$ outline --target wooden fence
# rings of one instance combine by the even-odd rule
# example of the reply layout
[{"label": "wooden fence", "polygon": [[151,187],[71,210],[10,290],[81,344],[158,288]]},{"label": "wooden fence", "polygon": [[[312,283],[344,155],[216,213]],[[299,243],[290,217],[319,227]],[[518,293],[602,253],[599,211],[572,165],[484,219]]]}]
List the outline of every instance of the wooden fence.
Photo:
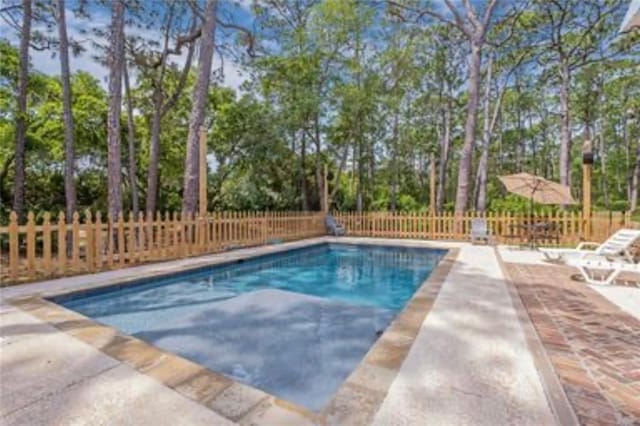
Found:
[{"label": "wooden fence", "polygon": [[[147,218],[121,217],[113,221],[87,212],[81,217],[76,212],[71,224],[67,224],[63,213],[54,219],[48,212],[36,218],[33,213],[29,213],[26,224],[19,225],[15,214],[11,214],[9,225],[0,228],[0,284],[4,284],[120,268],[147,262],[175,259],[217,252],[234,248],[262,245],[277,240],[294,240],[324,235],[324,214],[316,212],[224,212],[210,214],[204,218],[165,214]],[[526,215],[503,213],[478,214],[470,212],[458,217],[449,212],[433,216],[426,212],[393,213],[389,212],[335,212],[336,219],[345,225],[349,236],[443,240],[469,240],[472,219],[482,217],[486,219],[495,243],[523,243],[526,239],[524,225],[532,222],[549,224],[559,238],[555,241],[545,241],[549,244],[572,245],[584,240],[602,241],[615,231],[623,227],[634,227],[629,214],[615,213],[595,213],[589,223],[578,213],[537,213],[533,219]]]},{"label": "wooden fence", "polygon": [[82,218],[76,212],[71,224],[67,224],[63,212],[55,219],[48,212],[37,218],[29,212],[26,224],[19,225],[15,214],[11,213],[9,225],[0,229],[0,283],[7,284],[38,279],[121,268],[147,262],[175,259],[217,252],[234,248],[262,245],[275,241],[297,240],[324,234],[324,215],[316,212],[224,212],[211,214],[204,218],[174,214],[157,215],[149,218],[129,216],[126,220],[122,215],[116,220],[104,219],[98,214],[93,216],[89,211]]},{"label": "wooden fence", "polygon": [[389,212],[334,212],[335,217],[346,227],[348,235],[368,237],[425,239],[434,240],[452,240],[465,241],[470,239],[471,223],[474,218],[485,218],[493,241],[497,243],[506,243],[521,244],[527,241],[527,223],[543,224],[551,230],[548,235],[554,234],[557,238],[548,238],[541,242],[547,245],[574,245],[585,240],[599,242],[603,241],[612,233],[621,228],[634,226],[629,213],[598,212],[593,214],[590,221],[586,221],[579,213],[558,212],[554,213],[536,213],[532,218],[528,215],[507,213],[491,213],[483,214],[471,212],[458,216],[451,212],[433,216],[426,212],[393,213]]}]

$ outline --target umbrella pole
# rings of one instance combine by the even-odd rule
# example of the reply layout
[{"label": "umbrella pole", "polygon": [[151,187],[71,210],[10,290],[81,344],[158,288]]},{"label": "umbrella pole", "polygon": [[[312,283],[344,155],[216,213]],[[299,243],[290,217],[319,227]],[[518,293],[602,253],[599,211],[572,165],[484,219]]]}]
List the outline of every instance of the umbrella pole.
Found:
[{"label": "umbrella pole", "polygon": [[539,184],[540,183],[536,181],[532,191],[529,206],[529,244],[532,249],[535,247],[535,226],[533,222],[533,216],[534,196],[536,191]]},{"label": "umbrella pole", "polygon": [[529,208],[529,225],[528,223],[529,231],[529,242],[530,248],[533,248],[535,244],[534,239],[534,234],[533,213],[533,195],[535,191],[535,188],[533,193],[532,191],[532,198],[530,199]]}]

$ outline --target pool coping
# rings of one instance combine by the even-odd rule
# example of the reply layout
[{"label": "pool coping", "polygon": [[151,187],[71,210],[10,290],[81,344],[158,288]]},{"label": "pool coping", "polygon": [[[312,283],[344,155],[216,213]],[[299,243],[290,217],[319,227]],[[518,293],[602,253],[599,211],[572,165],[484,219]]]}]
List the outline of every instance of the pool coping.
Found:
[{"label": "pool coping", "polygon": [[494,251],[512,302],[525,337],[528,349],[531,354],[549,405],[559,425],[576,425],[580,423],[564,389],[542,342],[530,317],[508,268],[497,247],[495,247]]},{"label": "pool coping", "polygon": [[[266,422],[303,424],[368,424],[378,410],[418,334],[424,320],[430,311],[445,280],[459,253],[459,248],[407,241],[332,239],[309,239],[307,244],[282,244],[278,249],[249,252],[244,256],[230,258],[208,259],[207,264],[211,266],[232,263],[240,259],[248,259],[327,242],[399,247],[434,248],[447,250],[443,257],[395,318],[333,395],[328,404],[318,413],[248,385],[241,383],[189,360],[159,348],[48,300],[52,297],[81,293],[118,284],[124,285],[155,277],[170,275],[172,271],[164,270],[124,279],[107,280],[98,284],[40,294],[9,298],[7,302],[67,334],[88,344],[111,357],[158,381],[182,395],[210,409],[229,420],[243,424],[258,424]],[[200,269],[208,265],[195,261],[192,266],[176,265],[173,272],[183,272]]]}]

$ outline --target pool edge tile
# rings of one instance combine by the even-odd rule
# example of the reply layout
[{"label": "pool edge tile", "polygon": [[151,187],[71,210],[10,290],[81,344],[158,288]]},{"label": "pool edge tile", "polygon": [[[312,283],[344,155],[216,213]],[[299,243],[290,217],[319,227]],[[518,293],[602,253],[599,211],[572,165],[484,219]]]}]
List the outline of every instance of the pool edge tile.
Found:
[{"label": "pool edge tile", "polygon": [[262,402],[270,398],[269,394],[256,388],[245,385],[238,382],[234,382],[206,403],[209,408],[226,418],[236,422],[244,417]]}]

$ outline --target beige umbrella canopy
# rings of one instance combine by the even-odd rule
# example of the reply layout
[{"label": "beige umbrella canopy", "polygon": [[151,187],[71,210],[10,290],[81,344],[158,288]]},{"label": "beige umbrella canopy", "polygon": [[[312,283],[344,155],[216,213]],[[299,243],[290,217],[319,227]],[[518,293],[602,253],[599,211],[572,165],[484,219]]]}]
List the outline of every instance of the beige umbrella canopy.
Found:
[{"label": "beige umbrella canopy", "polygon": [[564,205],[577,204],[571,195],[570,187],[527,173],[519,173],[498,177],[509,192],[522,196],[534,202],[542,204],[551,204]]}]

